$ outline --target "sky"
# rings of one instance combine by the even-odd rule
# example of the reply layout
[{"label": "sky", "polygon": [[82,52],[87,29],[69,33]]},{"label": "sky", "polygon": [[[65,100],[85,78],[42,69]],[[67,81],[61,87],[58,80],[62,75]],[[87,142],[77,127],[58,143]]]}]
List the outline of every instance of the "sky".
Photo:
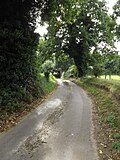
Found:
[{"label": "sky", "polygon": [[34,31],[40,34],[42,36],[47,33],[47,26],[49,25],[45,24],[43,25],[45,26],[39,26],[39,24],[37,24],[37,29]]},{"label": "sky", "polygon": [[113,5],[118,1],[116,0],[106,0],[107,4],[107,7],[109,7],[109,13],[112,14],[113,12],[113,8],[112,10]]},{"label": "sky", "polygon": [[[46,32],[47,34],[47,24],[43,25],[45,26],[40,26],[38,23],[37,27],[38,28],[34,31],[40,34],[42,37]],[[116,0],[106,0],[107,4],[107,6],[109,9],[109,14],[112,14],[113,12],[113,8],[112,10],[113,5],[118,1]],[[116,46],[118,51],[120,52],[120,42],[115,43]],[[118,24],[120,24],[120,16],[119,19],[117,21]]]}]

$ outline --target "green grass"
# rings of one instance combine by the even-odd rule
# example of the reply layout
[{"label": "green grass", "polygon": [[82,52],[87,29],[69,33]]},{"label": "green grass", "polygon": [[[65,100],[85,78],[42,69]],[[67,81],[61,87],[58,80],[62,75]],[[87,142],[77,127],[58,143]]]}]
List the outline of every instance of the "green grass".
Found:
[{"label": "green grass", "polygon": [[106,116],[105,121],[106,122],[110,124],[115,127],[119,127],[120,129],[120,125],[118,119],[118,115],[116,114],[110,113]]},{"label": "green grass", "polygon": [[40,85],[44,93],[44,94],[48,94],[53,91],[56,85],[56,80],[54,76],[52,75],[50,75],[49,80],[46,79],[43,74],[40,74]]},{"label": "green grass", "polygon": [[112,146],[113,148],[120,151],[120,141],[116,142],[114,142]]},{"label": "green grass", "polygon": [[113,138],[116,139],[120,139],[120,133],[115,133],[117,134],[113,134]]},{"label": "green grass", "polygon": [[[118,75],[111,75],[111,79],[110,78],[108,74],[106,77],[106,80],[113,80],[119,81],[120,80],[120,76]],[[102,75],[98,78],[105,79],[105,75]],[[94,78],[94,76],[89,75],[88,78]]]},{"label": "green grass", "polygon": [[117,100],[120,100],[120,81],[116,80],[109,80],[98,78],[87,78],[86,77],[85,82],[96,86],[97,87],[105,90],[112,94]]},{"label": "green grass", "polygon": [[[120,76],[116,75],[111,75],[111,79],[114,80],[120,80]],[[101,75],[103,76],[100,76],[100,78],[105,79],[105,75]],[[109,79],[109,76],[107,74],[106,79]]]}]

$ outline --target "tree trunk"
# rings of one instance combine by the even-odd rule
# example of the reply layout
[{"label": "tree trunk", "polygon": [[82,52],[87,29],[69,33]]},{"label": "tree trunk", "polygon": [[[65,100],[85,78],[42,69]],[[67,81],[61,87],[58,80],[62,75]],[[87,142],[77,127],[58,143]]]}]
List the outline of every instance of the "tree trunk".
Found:
[{"label": "tree trunk", "polygon": [[83,77],[85,73],[85,69],[86,67],[83,63],[83,58],[79,56],[75,57],[73,57],[74,59],[74,61],[78,70],[78,77]]}]

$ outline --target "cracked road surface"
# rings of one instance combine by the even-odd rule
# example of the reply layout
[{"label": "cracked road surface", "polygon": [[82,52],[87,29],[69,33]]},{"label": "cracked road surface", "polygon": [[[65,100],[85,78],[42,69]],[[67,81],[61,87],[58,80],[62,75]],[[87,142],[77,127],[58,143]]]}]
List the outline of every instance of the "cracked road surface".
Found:
[{"label": "cracked road surface", "polygon": [[92,113],[91,111],[92,109],[91,101],[86,94],[83,89],[82,89],[75,84],[69,81],[64,81],[58,80],[59,85],[57,89],[54,94],[50,97],[41,105],[31,113],[27,116],[19,123],[16,126],[0,137],[0,160],[98,160],[95,142],[93,136]]}]

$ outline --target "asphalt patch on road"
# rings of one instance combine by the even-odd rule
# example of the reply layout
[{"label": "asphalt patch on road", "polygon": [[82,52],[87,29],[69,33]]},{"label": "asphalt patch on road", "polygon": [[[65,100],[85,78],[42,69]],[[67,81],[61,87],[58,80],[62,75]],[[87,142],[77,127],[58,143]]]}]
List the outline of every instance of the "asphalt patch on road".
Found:
[{"label": "asphalt patch on road", "polygon": [[65,106],[61,105],[59,107],[55,109],[53,113],[49,114],[41,129],[34,132],[34,134],[27,138],[24,142],[18,149],[15,153],[16,156],[14,157],[17,157],[17,160],[22,160],[20,159],[24,160],[32,158],[35,151],[36,153],[37,149],[39,149],[40,146],[47,144],[47,139],[49,136],[54,125],[54,124],[58,122],[60,117],[63,115],[64,111],[64,107]]}]

